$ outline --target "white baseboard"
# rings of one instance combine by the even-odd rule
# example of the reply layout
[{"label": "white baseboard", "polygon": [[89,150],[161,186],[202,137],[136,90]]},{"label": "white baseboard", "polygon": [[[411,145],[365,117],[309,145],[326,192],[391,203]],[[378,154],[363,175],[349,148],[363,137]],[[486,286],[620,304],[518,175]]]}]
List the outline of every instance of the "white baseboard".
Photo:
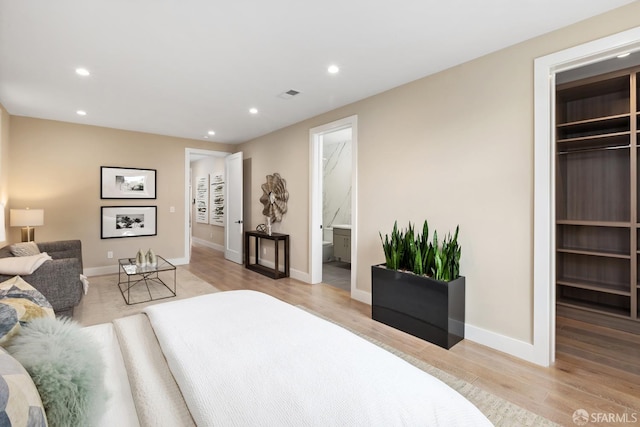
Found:
[{"label": "white baseboard", "polygon": [[184,257],[180,257],[182,258],[171,258],[166,261],[168,261],[172,264],[176,266],[179,265],[184,265],[189,263],[188,259]]},{"label": "white baseboard", "polygon": [[118,264],[115,265],[105,266],[100,267],[84,268],[83,273],[84,275],[89,277],[93,276],[97,276],[111,274],[118,274]]},{"label": "white baseboard", "polygon": [[363,291],[358,289],[352,290],[351,297],[351,298],[366,304],[371,305],[372,303],[372,297],[370,292]]},{"label": "white baseboard", "polygon": [[290,277],[294,279],[299,280],[306,283],[310,283],[311,282],[311,278],[309,274],[308,273],[293,269],[290,269]]},{"label": "white baseboard", "polygon": [[200,238],[194,237],[192,237],[192,242],[196,243],[203,246],[216,250],[223,252],[224,252],[224,246],[219,244],[214,243]]},{"label": "white baseboard", "polygon": [[[533,344],[525,342],[509,337],[466,323],[464,328],[465,332],[465,339],[469,340],[488,347],[536,364],[542,364],[535,353]],[[352,298],[364,303],[372,305],[371,293],[357,289],[350,294]]]},{"label": "white baseboard", "polygon": [[465,338],[477,343],[522,359],[537,364],[541,363],[536,357],[533,344],[525,342],[474,326],[467,323],[465,326]]},{"label": "white baseboard", "polygon": [[[310,276],[308,273],[293,269],[290,268],[289,277],[306,283],[310,283]],[[261,259],[259,264],[273,269],[275,264],[273,261]],[[250,257],[250,263],[255,263],[255,257]],[[280,271],[284,271],[284,265],[280,265]]]}]

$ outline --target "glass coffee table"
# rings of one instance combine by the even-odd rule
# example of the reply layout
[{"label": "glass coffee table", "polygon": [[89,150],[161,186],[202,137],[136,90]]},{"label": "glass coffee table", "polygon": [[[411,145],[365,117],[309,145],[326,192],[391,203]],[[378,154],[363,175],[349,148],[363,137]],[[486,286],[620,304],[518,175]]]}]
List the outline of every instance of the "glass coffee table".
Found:
[{"label": "glass coffee table", "polygon": [[135,258],[127,258],[119,259],[119,271],[118,286],[126,304],[129,305],[174,297],[176,296],[176,267],[161,256],[157,256],[157,266],[150,266],[140,267],[136,265]]}]

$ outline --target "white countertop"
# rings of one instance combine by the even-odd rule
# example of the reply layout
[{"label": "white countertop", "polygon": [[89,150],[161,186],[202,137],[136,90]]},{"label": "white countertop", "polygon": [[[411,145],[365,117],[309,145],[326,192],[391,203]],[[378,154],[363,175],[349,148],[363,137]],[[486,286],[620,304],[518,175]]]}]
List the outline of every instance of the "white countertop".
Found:
[{"label": "white countertop", "polygon": [[333,224],[332,227],[334,229],[346,229],[350,230],[352,226],[351,225],[343,224]]}]

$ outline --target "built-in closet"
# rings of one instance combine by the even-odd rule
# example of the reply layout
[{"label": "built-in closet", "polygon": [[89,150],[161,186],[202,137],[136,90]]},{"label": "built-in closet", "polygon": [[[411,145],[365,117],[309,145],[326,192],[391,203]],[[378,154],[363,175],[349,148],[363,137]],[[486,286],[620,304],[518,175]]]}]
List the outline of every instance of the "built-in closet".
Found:
[{"label": "built-in closet", "polygon": [[574,81],[557,86],[556,95],[556,295],[558,314],[632,331],[640,332],[640,286],[638,281],[640,258],[640,184],[639,180],[640,140],[640,84],[640,66]]}]

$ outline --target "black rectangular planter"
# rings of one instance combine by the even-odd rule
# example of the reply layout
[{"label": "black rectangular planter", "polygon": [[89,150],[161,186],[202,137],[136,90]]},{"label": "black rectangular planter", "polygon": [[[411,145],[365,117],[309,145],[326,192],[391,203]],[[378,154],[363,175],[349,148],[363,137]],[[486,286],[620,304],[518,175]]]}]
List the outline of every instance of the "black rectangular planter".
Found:
[{"label": "black rectangular planter", "polygon": [[447,349],[449,349],[464,338],[465,312],[465,278],[461,276],[450,282],[439,281],[425,276],[419,276],[412,273],[387,269],[383,266],[373,265],[372,270],[372,318],[376,320]]}]

